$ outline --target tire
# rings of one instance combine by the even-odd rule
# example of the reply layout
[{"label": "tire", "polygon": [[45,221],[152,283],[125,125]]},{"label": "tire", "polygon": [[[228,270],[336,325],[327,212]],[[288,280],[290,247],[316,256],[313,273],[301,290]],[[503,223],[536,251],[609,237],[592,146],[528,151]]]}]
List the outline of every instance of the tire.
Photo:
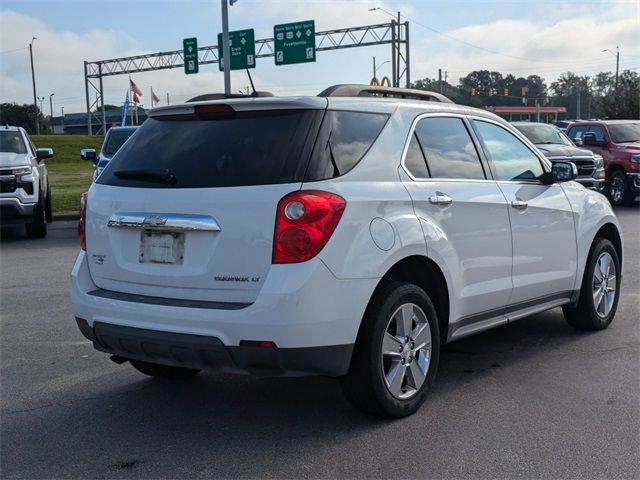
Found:
[{"label": "tire", "polygon": [[45,199],[45,207],[46,219],[47,223],[53,222],[52,221],[52,206],[51,191],[49,186],[47,186],[47,193]]},{"label": "tire", "polygon": [[627,183],[626,173],[623,170],[617,169],[613,171],[608,182],[607,194],[611,204],[615,206],[628,205],[632,203],[634,198],[633,192],[632,192]]},{"label": "tire", "polygon": [[[436,312],[428,295],[416,285],[399,282],[391,282],[380,289],[373,297],[365,313],[347,375],[341,378],[341,387],[347,399],[358,409],[368,413],[398,418],[413,414],[424,402],[434,382],[438,366],[440,350],[440,338]],[[423,350],[415,339],[427,345]],[[411,329],[409,335],[404,334]]]},{"label": "tire", "polygon": [[131,365],[142,373],[154,377],[175,380],[182,380],[190,378],[198,374],[200,370],[181,367],[170,366],[135,360],[130,360]]},{"label": "tire", "polygon": [[40,191],[39,201],[35,209],[32,222],[25,224],[25,231],[28,238],[41,238],[46,236],[47,232],[47,220],[44,194]]},{"label": "tire", "polygon": [[[619,298],[621,281],[620,274],[620,264],[618,255],[613,245],[608,239],[596,238],[589,255],[582,283],[578,302],[575,307],[563,307],[563,313],[567,322],[576,329],[591,331],[603,330],[609,326],[615,315]],[[604,277],[605,281],[599,280]]]}]

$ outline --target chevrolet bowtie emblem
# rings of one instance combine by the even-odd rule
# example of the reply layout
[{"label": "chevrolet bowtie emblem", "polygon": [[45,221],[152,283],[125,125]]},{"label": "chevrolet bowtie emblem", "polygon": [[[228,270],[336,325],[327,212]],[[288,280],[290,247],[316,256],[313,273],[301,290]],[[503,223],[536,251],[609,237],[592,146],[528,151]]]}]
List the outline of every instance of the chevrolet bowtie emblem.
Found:
[{"label": "chevrolet bowtie emblem", "polygon": [[158,216],[154,215],[152,216],[147,217],[143,220],[142,224],[148,226],[162,226],[166,224],[167,220],[167,218],[162,218]]}]

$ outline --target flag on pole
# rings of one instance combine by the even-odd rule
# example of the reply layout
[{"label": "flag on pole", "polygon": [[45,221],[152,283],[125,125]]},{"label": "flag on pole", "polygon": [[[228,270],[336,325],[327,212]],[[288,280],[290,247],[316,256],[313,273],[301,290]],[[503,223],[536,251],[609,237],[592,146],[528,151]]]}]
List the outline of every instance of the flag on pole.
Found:
[{"label": "flag on pole", "polygon": [[142,95],[143,94],[139,87],[130,79],[130,87],[131,91],[138,95]]},{"label": "flag on pole", "polygon": [[154,93],[152,87],[151,88],[151,94],[152,106],[153,108],[154,104],[156,105],[160,102],[160,98]]},{"label": "flag on pole", "polygon": [[136,104],[140,103],[140,100],[138,94],[134,89],[133,92],[133,103]]},{"label": "flag on pole", "polygon": [[121,126],[126,126],[126,119],[129,107],[129,92],[128,89],[125,98],[123,109],[122,113]]}]

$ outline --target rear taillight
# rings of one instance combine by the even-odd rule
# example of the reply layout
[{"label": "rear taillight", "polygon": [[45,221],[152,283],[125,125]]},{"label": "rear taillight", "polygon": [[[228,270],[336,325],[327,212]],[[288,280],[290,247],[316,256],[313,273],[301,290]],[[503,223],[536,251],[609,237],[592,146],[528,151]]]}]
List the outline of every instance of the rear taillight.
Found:
[{"label": "rear taillight", "polygon": [[278,205],[276,219],[272,262],[275,264],[304,262],[312,258],[320,252],[332,235],[345,209],[346,203],[342,197],[328,192],[308,190],[291,193],[281,199]]},{"label": "rear taillight", "polygon": [[85,192],[81,194],[80,205],[80,218],[78,224],[78,237],[81,249],[86,251],[86,214],[88,194],[89,193]]}]

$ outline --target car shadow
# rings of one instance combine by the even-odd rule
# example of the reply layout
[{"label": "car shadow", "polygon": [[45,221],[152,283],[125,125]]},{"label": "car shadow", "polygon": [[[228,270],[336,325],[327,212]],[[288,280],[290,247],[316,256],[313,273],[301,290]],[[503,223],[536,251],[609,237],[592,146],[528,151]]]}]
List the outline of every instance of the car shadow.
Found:
[{"label": "car shadow", "polygon": [[[24,462],[38,454],[52,456],[45,476],[56,476],[57,468],[70,468],[72,460],[62,452],[82,451],[87,445],[101,445],[100,456],[91,458],[76,471],[77,475],[107,475],[131,475],[137,470],[151,476],[175,476],[177,471],[162,470],[168,462],[172,465],[188,465],[192,459],[210,459],[213,463],[207,474],[214,476],[263,476],[264,471],[252,469],[256,466],[286,473],[288,457],[313,449],[324,451],[362,441],[375,441],[383,435],[401,434],[403,427],[418,422],[426,426],[435,423],[434,411],[446,412],[452,396],[461,395],[469,396],[482,387],[483,381],[526,362],[534,363],[549,355],[572,354],[588,334],[577,332],[563,322],[560,309],[556,309],[446,346],[442,351],[438,376],[434,389],[422,409],[412,417],[395,421],[357,412],[346,402],[335,379],[316,377],[262,379],[233,375],[202,374],[188,381],[171,381],[146,378],[136,372],[127,364],[120,366],[100,364],[98,377],[85,378],[50,399],[51,403],[38,408],[5,412],[5,420],[14,418],[3,427],[5,454],[12,451],[18,459],[24,456]],[[61,454],[40,451],[50,448],[50,440],[43,441],[43,436],[55,435]],[[317,473],[324,466],[316,465],[308,468]],[[20,439],[19,446],[7,441],[16,437]],[[358,472],[367,472],[365,465]],[[297,470],[296,477],[305,471]]]}]

